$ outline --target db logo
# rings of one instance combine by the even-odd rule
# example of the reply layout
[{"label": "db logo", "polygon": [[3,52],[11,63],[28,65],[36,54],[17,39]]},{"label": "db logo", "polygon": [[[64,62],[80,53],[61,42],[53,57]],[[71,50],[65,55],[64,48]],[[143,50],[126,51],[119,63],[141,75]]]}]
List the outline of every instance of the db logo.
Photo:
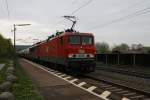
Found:
[{"label": "db logo", "polygon": [[79,53],[85,53],[85,50],[79,49],[81,50],[78,50]]}]

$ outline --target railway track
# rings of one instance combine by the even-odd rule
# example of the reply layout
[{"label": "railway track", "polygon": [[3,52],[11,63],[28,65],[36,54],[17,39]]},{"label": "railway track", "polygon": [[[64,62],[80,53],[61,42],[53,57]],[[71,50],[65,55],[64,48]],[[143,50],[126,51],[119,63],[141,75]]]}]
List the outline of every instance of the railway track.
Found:
[{"label": "railway track", "polygon": [[150,74],[147,74],[143,72],[138,71],[137,72],[135,68],[135,70],[131,70],[123,69],[117,67],[117,68],[108,67],[104,67],[100,66],[98,67],[97,65],[96,70],[105,70],[106,71],[118,73],[128,75],[138,77],[148,79],[150,78]]},{"label": "railway track", "polygon": [[[129,98],[129,99],[125,99],[126,100],[132,99],[130,100],[150,100],[150,92],[145,91],[134,88],[132,88],[128,86],[121,84],[116,83],[105,79],[104,80],[103,75],[101,78],[97,78],[95,74],[95,76],[92,76],[90,73],[89,75],[75,76],[69,73],[68,72],[69,76],[75,77],[73,78],[78,79],[80,79],[74,83],[77,84],[88,83],[82,87],[88,87],[89,85],[97,87],[98,88],[94,90],[94,92],[99,93],[102,91],[108,91],[113,95],[109,96],[109,99],[112,100],[118,100],[118,98]],[[61,73],[56,71],[56,74],[62,75],[65,73],[60,74]]]},{"label": "railway track", "polygon": [[[90,85],[98,87],[95,92],[100,92],[98,91],[102,89],[103,90],[109,91],[114,94],[113,95],[113,96],[110,97],[110,100],[112,97],[112,99],[116,98],[117,99],[119,95],[120,99],[122,97],[126,97],[130,99],[137,100],[150,100],[150,92],[145,91],[134,88],[128,87],[130,86],[125,86],[125,85],[112,82],[113,81],[105,80],[105,79],[101,77],[102,78],[98,78],[95,76],[90,75],[92,74],[86,75],[84,75],[80,77],[72,76],[72,73],[71,76],[73,77],[81,79],[77,82],[75,83],[79,84],[83,82],[89,83]],[[64,74],[63,72],[62,76]],[[86,88],[86,85],[85,86]]]},{"label": "railway track", "polygon": [[[121,84],[113,82],[109,80],[104,79],[103,76],[100,78],[94,77],[96,76],[88,75],[84,75],[84,77],[97,81],[99,84],[98,83],[99,88],[103,88],[104,89],[112,92],[118,95],[126,96],[127,98],[135,100],[150,100],[150,92],[142,90],[140,90],[136,88],[131,87]],[[94,84],[92,83],[90,82],[90,84]]]}]

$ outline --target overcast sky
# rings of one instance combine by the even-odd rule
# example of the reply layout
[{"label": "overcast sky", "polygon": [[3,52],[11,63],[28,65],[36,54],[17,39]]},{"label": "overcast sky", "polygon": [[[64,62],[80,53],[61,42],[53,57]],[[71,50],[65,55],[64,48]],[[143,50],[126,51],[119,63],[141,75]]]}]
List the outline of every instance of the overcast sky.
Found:
[{"label": "overcast sky", "polygon": [[106,42],[111,45],[123,43],[132,44],[136,44],[140,43],[147,46],[150,46],[150,0],[8,0],[9,16],[7,11],[6,0],[0,0],[0,33],[5,37],[13,39],[13,34],[11,31],[13,28],[13,24],[19,24],[28,23],[32,25],[28,26],[23,26],[25,27],[18,26],[16,31],[17,37],[17,44],[32,44],[35,42],[45,39],[50,35],[56,32],[57,29],[61,31],[70,27],[72,23],[65,19],[61,17],[65,15],[69,15],[77,9],[81,7],[78,11],[72,14],[78,18],[78,21],[75,28],[77,31],[84,32],[90,32],[94,34],[96,42]]}]

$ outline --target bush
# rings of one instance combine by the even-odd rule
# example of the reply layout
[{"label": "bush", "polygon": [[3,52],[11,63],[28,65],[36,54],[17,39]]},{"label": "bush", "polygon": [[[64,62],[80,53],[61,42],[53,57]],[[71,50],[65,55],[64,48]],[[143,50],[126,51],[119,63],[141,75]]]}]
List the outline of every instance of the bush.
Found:
[{"label": "bush", "polygon": [[14,49],[13,51],[13,46],[10,39],[5,39],[0,33],[0,57],[8,57],[12,56]]}]

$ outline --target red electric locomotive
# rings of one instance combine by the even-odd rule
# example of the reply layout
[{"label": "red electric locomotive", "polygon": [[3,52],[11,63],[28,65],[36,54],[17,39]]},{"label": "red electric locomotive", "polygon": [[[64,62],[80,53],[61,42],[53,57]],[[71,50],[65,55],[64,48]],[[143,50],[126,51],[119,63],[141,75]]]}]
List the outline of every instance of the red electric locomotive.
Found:
[{"label": "red electric locomotive", "polygon": [[[61,66],[61,68],[63,64],[63,69],[67,70],[84,72],[86,73],[93,72],[95,69],[95,51],[94,40],[94,36],[90,33],[80,33],[73,30],[73,27],[75,23],[75,21],[72,22],[74,23],[71,29],[69,29],[64,32],[58,32],[54,35],[51,36],[46,40],[40,43],[36,44],[29,48],[25,50],[24,51],[28,50],[28,54],[27,52],[28,57],[41,61],[53,63],[53,64],[58,65],[57,67]],[[69,16],[68,18],[70,18]]]}]

